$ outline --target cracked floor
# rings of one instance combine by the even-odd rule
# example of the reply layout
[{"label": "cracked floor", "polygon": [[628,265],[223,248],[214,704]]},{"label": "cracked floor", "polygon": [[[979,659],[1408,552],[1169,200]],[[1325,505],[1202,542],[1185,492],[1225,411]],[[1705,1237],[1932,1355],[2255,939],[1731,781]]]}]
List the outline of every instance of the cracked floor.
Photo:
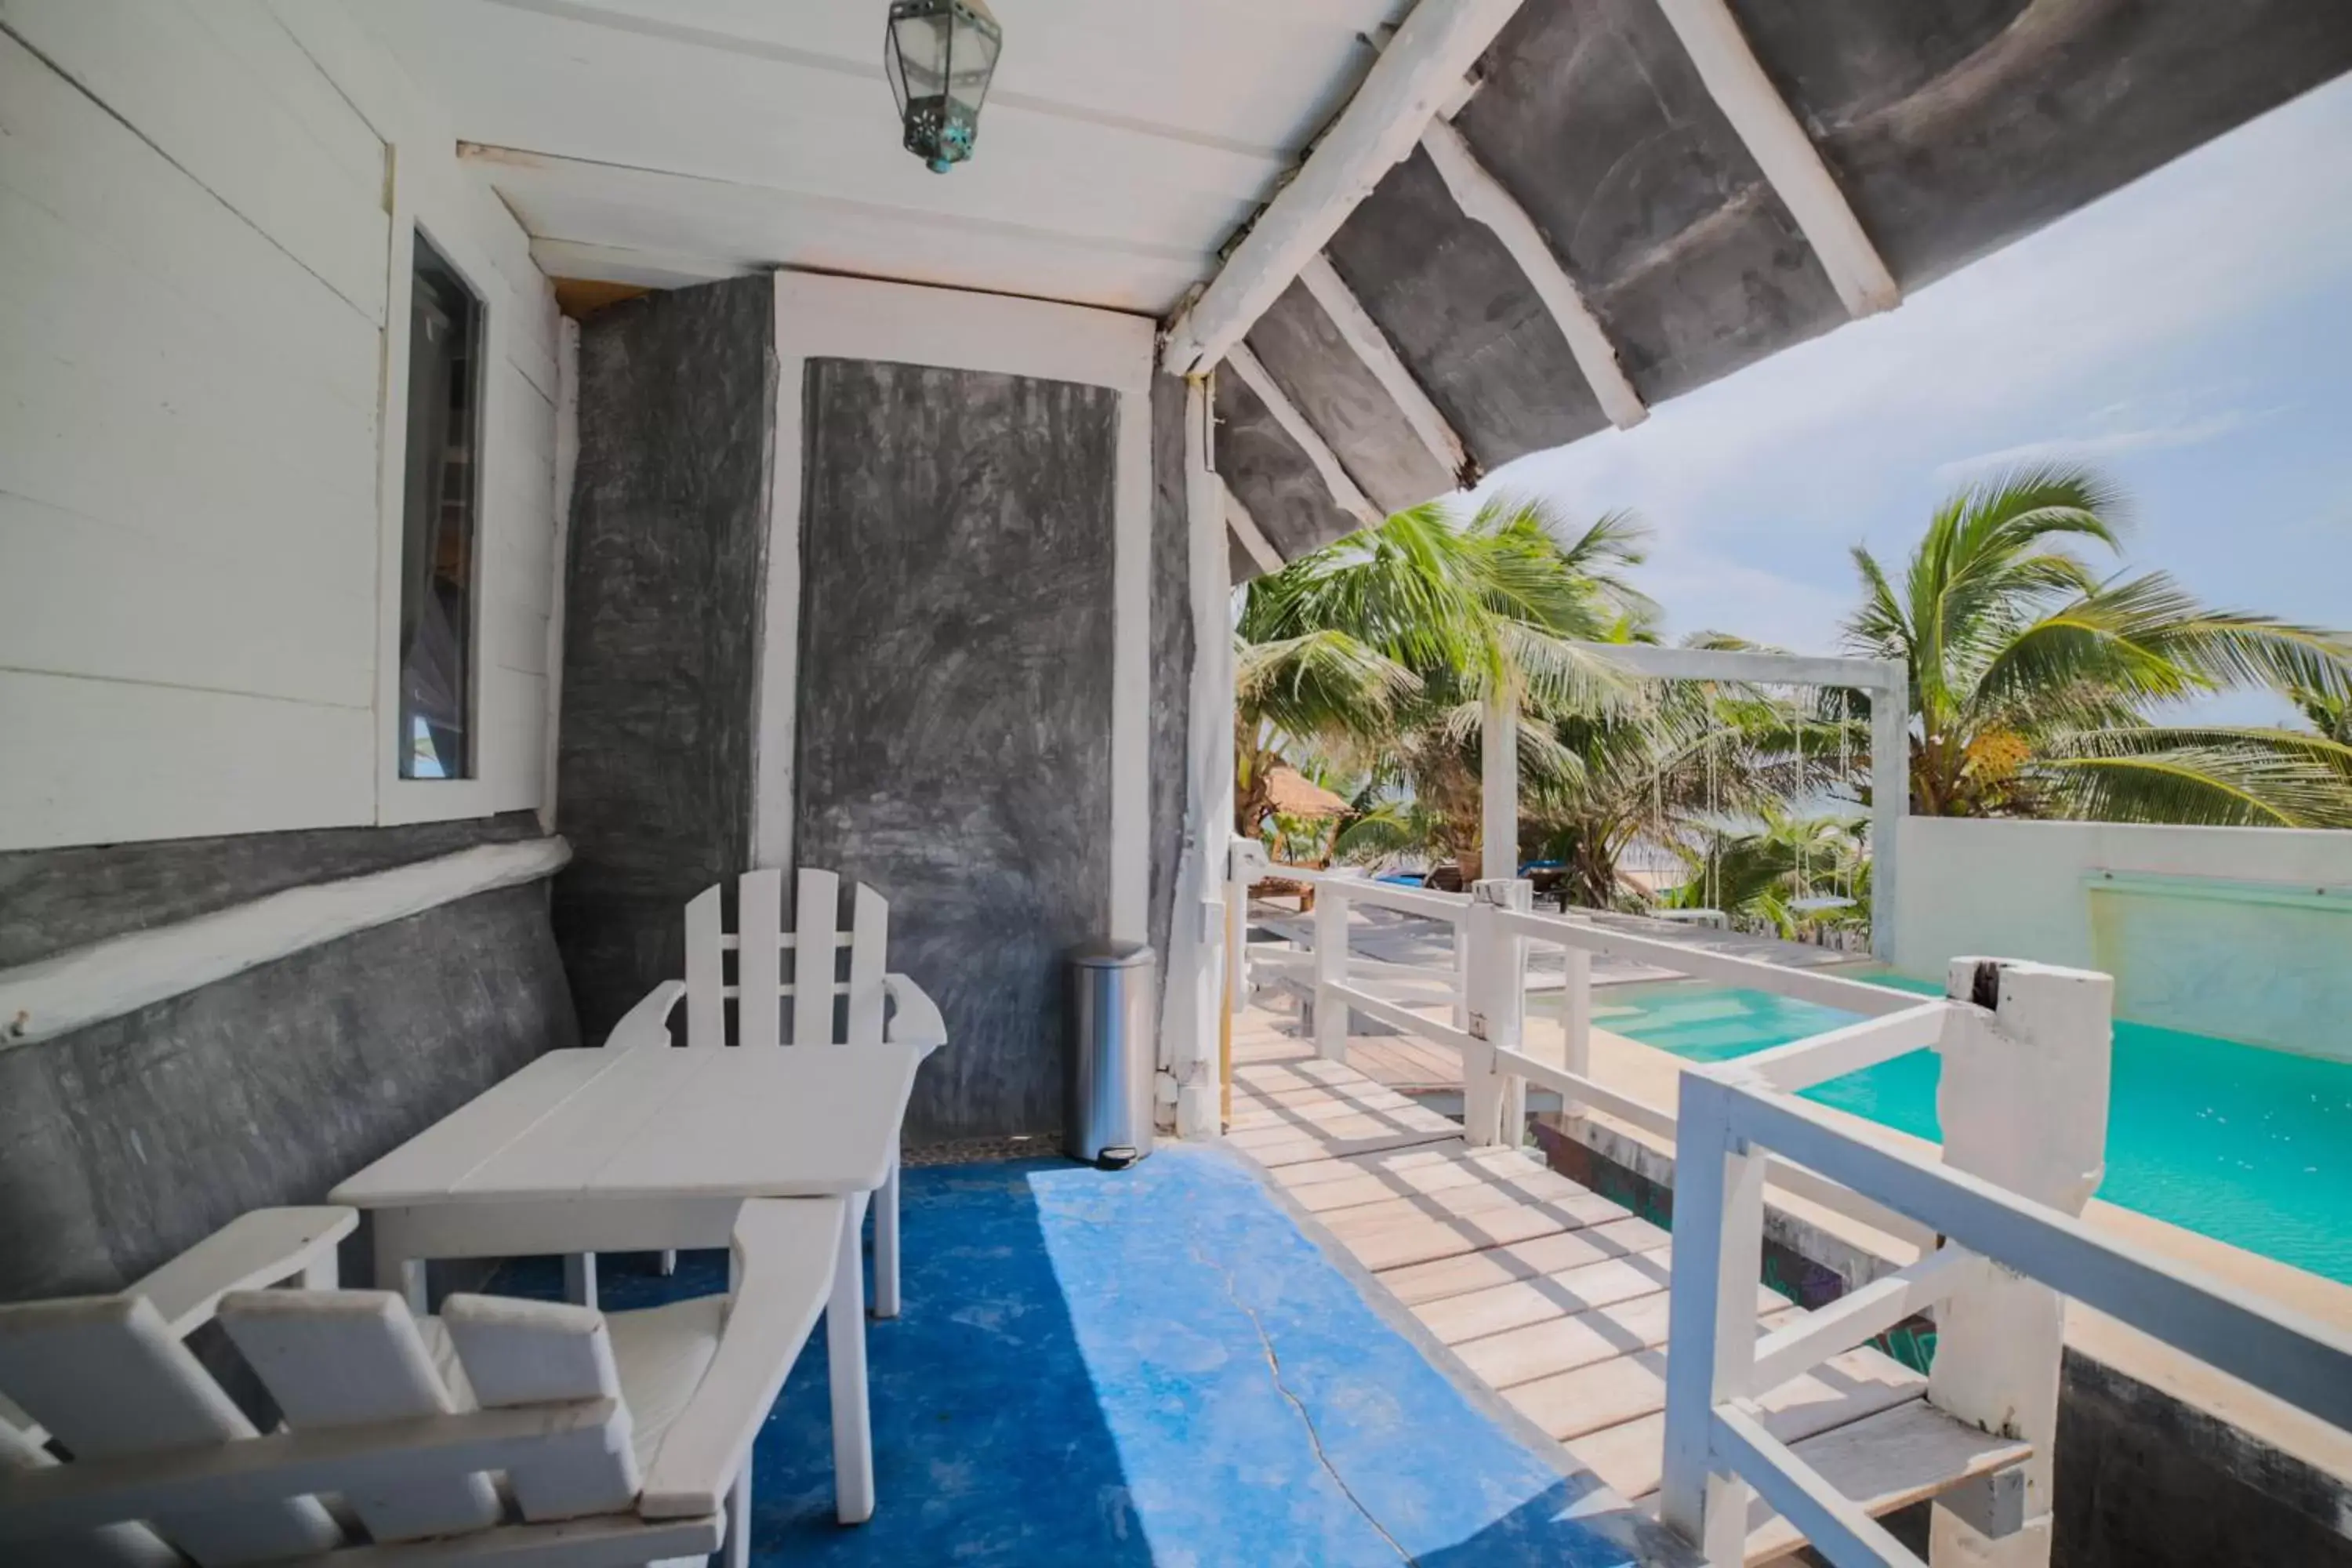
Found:
[{"label": "cracked floor", "polygon": [[[1352,1279],[1302,1233],[1250,1166],[1216,1150],[1166,1146],[1135,1169],[1112,1174],[1054,1160],[908,1171],[904,1199],[905,1316],[868,1332],[879,1507],[868,1525],[846,1530],[833,1523],[822,1330],[796,1366],[756,1450],[752,1557],[759,1563],[1193,1566],[1546,1564],[1548,1568],[1598,1568],[1633,1561],[1595,1510],[1608,1497],[1476,1405],[1367,1302]],[[604,1300],[617,1309],[719,1288],[724,1259],[702,1253],[666,1281],[629,1258],[605,1260]],[[552,1269],[516,1267],[494,1289],[553,1289]]]}]

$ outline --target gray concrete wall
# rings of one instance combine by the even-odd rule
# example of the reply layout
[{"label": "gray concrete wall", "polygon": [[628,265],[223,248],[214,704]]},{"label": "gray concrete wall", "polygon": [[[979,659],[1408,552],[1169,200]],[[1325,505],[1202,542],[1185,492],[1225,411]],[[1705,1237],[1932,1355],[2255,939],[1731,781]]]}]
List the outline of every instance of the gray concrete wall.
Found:
[{"label": "gray concrete wall", "polygon": [[1150,405],[1152,424],[1152,501],[1150,572],[1149,787],[1150,843],[1149,940],[1159,956],[1158,976],[1164,995],[1182,840],[1188,764],[1191,685],[1196,649],[1191,608],[1190,525],[1185,489],[1184,450],[1185,383],[1164,375],[1153,379]]},{"label": "gray concrete wall", "polygon": [[575,859],[557,881],[553,918],[587,1038],[594,1042],[655,983],[683,974],[682,905],[705,888],[750,866],[756,698],[769,526],[774,416],[773,283],[762,276],[653,295],[602,310],[582,324],[579,452],[567,569],[567,610],[559,775],[559,827],[572,843]]},{"label": "gray concrete wall", "polygon": [[[55,1039],[0,1049],[0,1301],[118,1289],[252,1207],[320,1202],[331,1186],[548,1049],[578,1043],[572,1005],[548,923],[546,886],[533,883],[479,895],[314,948]],[[243,901],[260,893],[432,858],[472,843],[531,836],[528,818],[387,829],[348,829],[17,853],[0,858],[8,963]]]},{"label": "gray concrete wall", "polygon": [[22,964],[108,938],[170,924],[305,884],[363,875],[489,843],[511,842],[542,836],[534,813],[514,812],[490,818],[414,825],[393,829],[338,828],[84,847],[0,854],[0,968]]},{"label": "gray concrete wall", "polygon": [[891,965],[921,982],[941,1006],[952,1043],[925,1066],[909,1112],[910,1142],[1051,1131],[1061,1124],[1065,951],[1104,933],[1108,919],[1113,532],[1118,397],[1109,389],[903,364],[818,359],[808,364],[795,837],[802,863],[834,867],[892,900]]}]

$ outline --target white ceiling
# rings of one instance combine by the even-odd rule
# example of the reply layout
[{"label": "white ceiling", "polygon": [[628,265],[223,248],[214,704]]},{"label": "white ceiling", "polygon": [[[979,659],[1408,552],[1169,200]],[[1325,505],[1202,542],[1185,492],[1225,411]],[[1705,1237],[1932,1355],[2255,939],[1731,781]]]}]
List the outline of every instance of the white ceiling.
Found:
[{"label": "white ceiling", "polygon": [[887,0],[361,0],[361,15],[448,110],[473,162],[521,219],[551,274],[662,285],[782,265],[971,287],[1160,313],[1215,268],[1214,254],[1360,79],[1372,56],[1359,36],[1402,16],[1409,0],[991,0],[1006,40],[972,162],[942,177],[903,151],[880,58]]}]

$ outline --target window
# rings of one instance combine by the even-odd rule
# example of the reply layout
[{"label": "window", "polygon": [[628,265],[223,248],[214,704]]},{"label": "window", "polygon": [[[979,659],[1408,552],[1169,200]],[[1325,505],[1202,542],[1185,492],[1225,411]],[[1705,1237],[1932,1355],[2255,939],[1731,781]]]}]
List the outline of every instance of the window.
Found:
[{"label": "window", "polygon": [[413,779],[459,779],[472,775],[475,759],[473,670],[483,305],[454,267],[419,233],[415,240],[407,397],[399,639],[400,777]]}]

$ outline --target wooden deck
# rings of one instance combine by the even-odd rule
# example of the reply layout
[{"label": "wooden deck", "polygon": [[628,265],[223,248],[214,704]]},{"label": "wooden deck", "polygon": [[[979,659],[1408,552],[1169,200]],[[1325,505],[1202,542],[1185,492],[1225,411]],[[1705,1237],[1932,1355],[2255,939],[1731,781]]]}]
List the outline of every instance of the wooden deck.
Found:
[{"label": "wooden deck", "polygon": [[[1350,1041],[1350,1063],[1322,1062],[1284,1017],[1254,1009],[1235,1021],[1233,1119],[1227,1141],[1265,1167],[1268,1179],[1322,1226],[1479,1381],[1485,1383],[1622,1497],[1653,1507],[1662,1465],[1664,1381],[1671,1248],[1668,1234],[1517,1150],[1467,1148],[1456,1123],[1359,1070],[1360,1041]],[[2024,1446],[1967,1427],[1924,1403],[1925,1378],[1866,1347],[1843,1355],[1760,1398],[1766,1427],[1874,1512],[1885,1512],[2026,1457]],[[1771,1562],[1799,1544],[1796,1533],[1759,1503],[1748,1561]],[[1800,1318],[1801,1310],[1759,1284],[1759,1333]],[[1380,1047],[1418,1045],[1390,1037]]]}]

